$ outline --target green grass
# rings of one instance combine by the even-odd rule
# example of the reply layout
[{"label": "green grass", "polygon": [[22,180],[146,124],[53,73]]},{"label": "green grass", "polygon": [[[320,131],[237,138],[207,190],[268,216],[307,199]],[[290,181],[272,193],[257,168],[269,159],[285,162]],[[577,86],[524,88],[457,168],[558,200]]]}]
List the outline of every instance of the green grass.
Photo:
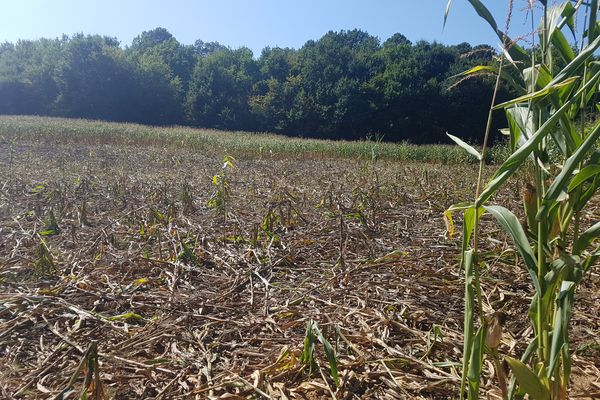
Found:
[{"label": "green grass", "polygon": [[[53,142],[102,143],[133,145],[148,145],[181,147],[199,151],[207,151],[249,157],[289,157],[293,156],[357,158],[370,160],[374,158],[388,160],[430,162],[450,164],[475,163],[477,160],[455,145],[415,145],[407,143],[383,143],[372,140],[352,141],[339,141],[296,138],[264,133],[232,132],[183,127],[156,127],[127,123],[117,123],[76,119],[57,118],[30,116],[0,116],[0,141],[7,142],[16,139]],[[489,162],[495,162],[500,160],[505,151],[502,145],[490,153]]]}]

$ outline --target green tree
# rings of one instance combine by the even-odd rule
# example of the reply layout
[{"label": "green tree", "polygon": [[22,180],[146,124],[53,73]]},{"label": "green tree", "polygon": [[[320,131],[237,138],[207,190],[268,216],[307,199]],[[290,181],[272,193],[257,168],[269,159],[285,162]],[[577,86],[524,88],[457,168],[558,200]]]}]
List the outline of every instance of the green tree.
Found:
[{"label": "green tree", "polygon": [[164,71],[171,79],[179,79],[185,91],[189,82],[194,67],[196,62],[196,51],[194,46],[185,46],[180,43],[164,28],[157,28],[153,30],[144,32],[133,40],[132,46],[127,49],[129,54],[138,62],[144,57],[158,57],[169,69]]},{"label": "green tree", "polygon": [[62,59],[57,69],[56,80],[59,91],[54,107],[57,114],[72,117],[93,118],[119,121],[128,120],[128,108],[132,105],[130,97],[131,92],[132,70],[122,56],[122,52],[116,39],[97,36],[85,36],[81,34],[74,36],[66,43]]},{"label": "green tree", "polygon": [[197,54],[194,46],[185,46],[178,42],[168,30],[159,27],[149,31],[145,31],[134,39],[131,46],[126,49],[128,56],[139,68],[138,82],[143,82],[142,91],[145,95],[141,100],[146,122],[151,123],[184,123],[184,108],[185,96],[188,90],[191,75],[197,60]]},{"label": "green tree", "polygon": [[172,74],[171,69],[160,55],[150,51],[140,57],[135,65],[135,101],[131,106],[136,112],[135,121],[156,125],[174,124],[184,122],[183,101],[185,91],[180,78]]},{"label": "green tree", "polygon": [[55,40],[41,39],[34,41],[18,41],[15,45],[8,43],[0,44],[0,113],[13,114],[50,114],[52,104],[58,93],[58,89],[55,80],[56,67],[60,59],[64,40]]},{"label": "green tree", "polygon": [[252,95],[249,101],[250,109],[257,122],[259,130],[291,133],[293,123],[290,111],[300,88],[300,78],[293,72],[296,61],[296,51],[288,48],[274,48],[266,47],[262,52],[258,61],[259,75],[259,80],[254,86]]},{"label": "green tree", "polygon": [[161,27],[159,27],[152,30],[143,32],[139,35],[133,39],[130,49],[135,52],[142,53],[142,54],[154,47],[163,43],[170,41],[174,39],[173,35],[166,29]]},{"label": "green tree", "polygon": [[195,41],[193,46],[194,52],[197,56],[201,57],[205,57],[209,55],[213,54],[217,52],[227,50],[227,47],[215,41],[211,42],[205,42],[199,39]]},{"label": "green tree", "polygon": [[253,130],[256,125],[248,103],[249,99],[258,76],[258,67],[256,62],[253,58],[252,51],[246,48],[241,48],[236,50],[223,50],[199,59],[192,76],[186,102],[188,117],[195,125],[225,129],[240,129]]},{"label": "green tree", "polygon": [[298,73],[301,77],[302,90],[298,92],[297,103],[308,107],[308,111],[303,116],[301,112],[296,112],[297,122],[304,123],[306,127],[320,135],[339,138],[346,137],[355,137],[366,134],[374,106],[371,87],[369,82],[379,66],[374,56],[380,47],[378,39],[360,30],[329,32],[317,41],[309,41],[298,51]]},{"label": "green tree", "polygon": [[[414,44],[398,32],[381,44],[379,39],[359,30],[329,32],[316,41],[308,41],[300,50],[266,47],[256,61],[248,48],[233,50],[218,43],[198,40],[191,46],[182,45],[163,27],[140,33],[128,47],[122,48],[115,38],[78,35],[51,40],[22,41],[0,45],[0,112],[15,114],[42,114],[159,124],[185,123],[217,128],[272,131],[293,135],[346,139],[357,139],[372,133],[381,134],[389,141],[408,140],[419,143],[447,141],[446,131],[466,139],[477,140],[487,114],[484,106],[491,91],[490,78],[465,79],[459,74],[475,65],[494,65],[494,54],[488,46],[471,47],[468,43],[450,46],[421,41]],[[493,127],[503,125],[504,118],[500,117]],[[507,91],[501,88],[500,97]]]}]

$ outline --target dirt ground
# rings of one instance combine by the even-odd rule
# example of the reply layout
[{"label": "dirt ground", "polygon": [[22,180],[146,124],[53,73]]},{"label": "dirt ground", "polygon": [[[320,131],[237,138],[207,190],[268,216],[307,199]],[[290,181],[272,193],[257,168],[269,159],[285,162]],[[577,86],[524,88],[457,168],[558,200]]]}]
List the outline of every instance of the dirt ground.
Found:
[{"label": "dirt ground", "polygon": [[[5,398],[51,399],[63,392],[66,398],[79,398],[86,373],[100,371],[96,379],[108,399],[232,399],[241,398],[306,399],[450,399],[458,397],[463,321],[463,281],[458,265],[460,238],[449,238],[442,214],[447,206],[473,197],[476,165],[455,166],[310,158],[306,159],[244,158],[224,167],[223,154],[195,154],[187,150],[137,146],[97,146],[23,142],[0,148],[0,397]],[[500,353],[519,357],[532,336],[527,316],[532,290],[526,271],[519,265],[516,253],[495,224],[486,220],[484,228],[485,265],[482,272],[486,312],[501,310],[508,315]],[[595,268],[577,294],[572,330],[573,374],[570,398],[600,398],[600,276]],[[336,354],[340,385],[332,378],[324,345],[316,339],[312,369],[301,361],[308,323],[314,320]],[[516,179],[497,201],[507,205],[518,205],[521,183]],[[498,398],[491,363],[486,361],[486,373],[482,384],[489,398]],[[598,211],[587,216],[588,220],[599,219]]]}]

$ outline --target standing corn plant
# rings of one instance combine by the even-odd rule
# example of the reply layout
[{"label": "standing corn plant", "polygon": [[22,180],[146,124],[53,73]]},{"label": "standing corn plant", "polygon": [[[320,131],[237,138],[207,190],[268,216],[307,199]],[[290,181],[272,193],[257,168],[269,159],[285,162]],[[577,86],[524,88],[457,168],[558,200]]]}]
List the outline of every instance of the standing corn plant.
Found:
[{"label": "standing corn plant", "polygon": [[218,215],[222,216],[223,220],[227,220],[228,204],[230,193],[230,182],[227,171],[234,168],[235,157],[225,156],[223,160],[223,165],[220,173],[216,174],[212,177],[212,183],[214,191],[207,204],[209,208],[214,209]]},{"label": "standing corn plant", "polygon": [[[445,213],[449,217],[453,211],[463,211],[463,240],[461,265],[465,272],[465,306],[463,372],[461,388],[461,399],[467,394],[469,399],[478,399],[484,354],[488,353],[495,365],[500,366],[499,348],[501,329],[497,319],[484,315],[479,274],[480,262],[478,247],[480,217],[485,213],[490,213],[513,241],[529,274],[534,292],[529,314],[534,336],[520,359],[504,356],[512,374],[510,384],[506,383],[503,372],[499,369],[498,382],[504,398],[527,395],[534,399],[565,399],[571,371],[571,358],[569,348],[569,323],[576,290],[600,256],[600,246],[594,243],[600,234],[600,222],[590,226],[582,218],[590,200],[600,185],[600,152],[597,148],[600,131],[597,97],[600,78],[600,63],[593,55],[600,45],[600,24],[597,20],[598,0],[566,1],[551,5],[546,0],[528,1],[531,18],[540,18],[539,41],[531,50],[524,50],[500,30],[493,16],[480,0],[468,0],[476,12],[487,21],[503,43],[500,67],[480,66],[464,73],[468,75],[484,70],[495,72],[499,82],[504,81],[521,94],[513,100],[492,106],[490,112],[504,109],[509,125],[506,131],[510,138],[511,154],[484,186],[480,173],[474,201],[453,206]],[[510,209],[488,203],[517,171],[528,168],[532,182],[525,182],[524,209],[526,223],[522,225]],[[479,158],[482,171],[490,125],[488,121],[482,153],[452,136],[458,144]],[[565,36],[572,35],[580,45],[575,50]],[[581,37],[577,38],[576,22],[584,21]],[[445,11],[448,16],[450,1]]]}]

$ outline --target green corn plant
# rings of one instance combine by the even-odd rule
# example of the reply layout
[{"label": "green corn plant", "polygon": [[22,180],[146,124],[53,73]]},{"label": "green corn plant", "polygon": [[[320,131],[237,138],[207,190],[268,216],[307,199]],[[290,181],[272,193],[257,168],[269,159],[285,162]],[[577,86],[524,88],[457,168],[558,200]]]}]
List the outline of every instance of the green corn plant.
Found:
[{"label": "green corn plant", "polygon": [[317,341],[322,344],[329,365],[331,377],[336,387],[340,384],[339,379],[339,375],[336,356],[333,347],[325,337],[314,320],[309,320],[307,327],[304,341],[303,350],[300,356],[300,362],[309,368],[309,375],[313,371],[316,366],[316,362],[314,358],[314,353]]},{"label": "green corn plant", "polygon": [[[504,398],[527,395],[534,399],[566,399],[571,370],[569,326],[576,290],[600,256],[600,248],[595,241],[600,235],[600,222],[590,226],[582,218],[590,200],[600,187],[600,151],[596,148],[600,134],[600,119],[589,118],[600,109],[597,100],[600,78],[600,63],[594,55],[600,45],[600,24],[598,20],[598,0],[557,2],[553,5],[544,0],[531,3],[530,16],[539,10],[532,3],[539,3],[541,11],[538,44],[530,50],[523,49],[500,30],[491,13],[480,0],[468,0],[474,9],[495,31],[503,44],[502,58],[498,66],[479,66],[463,73],[467,76],[485,70],[497,74],[497,84],[504,81],[520,94],[515,99],[491,106],[482,153],[453,136],[455,142],[480,160],[480,172],[474,200],[450,207],[446,214],[460,210],[463,214],[463,239],[461,265],[465,272],[465,299],[463,371],[460,398],[478,399],[484,357],[486,352],[495,363],[500,360],[499,348],[486,345],[490,327],[483,312],[482,291],[479,279],[480,260],[478,251],[479,221],[484,212],[491,214],[514,243],[529,274],[534,293],[529,313],[534,335],[524,353],[518,358],[504,356],[512,375],[510,383],[498,379]],[[492,111],[504,110],[507,118],[511,152],[487,183],[483,184],[482,173]],[[489,204],[492,198],[516,172],[528,168],[532,182],[525,182],[524,204],[525,224],[521,224],[513,211],[499,205]],[[577,36],[575,20],[584,22],[578,49],[574,49],[566,39],[565,32]],[[448,1],[445,18],[450,8]]]},{"label": "green corn plant", "polygon": [[48,276],[56,271],[56,267],[53,256],[46,242],[39,233],[38,237],[40,241],[36,253],[36,257],[33,264],[34,270],[34,274],[40,277]]},{"label": "green corn plant", "polygon": [[45,226],[42,228],[44,229],[39,232],[40,235],[45,236],[49,236],[58,235],[61,231],[60,227],[59,227],[54,213],[53,210],[50,210],[47,217],[45,222]]},{"label": "green corn plant", "polygon": [[180,239],[181,250],[177,256],[177,259],[182,262],[191,265],[198,265],[198,260],[193,247],[185,242],[185,241]]},{"label": "green corn plant", "polygon": [[234,168],[234,158],[230,156],[225,156],[223,160],[223,165],[220,173],[216,174],[212,177],[213,193],[207,204],[209,208],[215,210],[218,215],[222,216],[223,220],[227,218],[227,204],[230,194],[229,184],[230,183],[227,171]]}]

